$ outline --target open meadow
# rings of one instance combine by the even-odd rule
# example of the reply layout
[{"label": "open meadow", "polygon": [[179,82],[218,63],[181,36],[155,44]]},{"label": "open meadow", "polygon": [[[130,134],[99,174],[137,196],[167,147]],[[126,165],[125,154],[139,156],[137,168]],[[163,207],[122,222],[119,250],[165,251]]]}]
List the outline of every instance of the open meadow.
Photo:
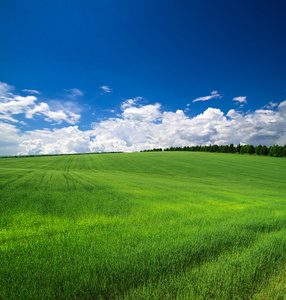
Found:
[{"label": "open meadow", "polygon": [[151,152],[147,153],[128,153],[73,155],[38,157],[0,158],[0,299],[286,299],[286,159],[246,155],[188,152]]}]

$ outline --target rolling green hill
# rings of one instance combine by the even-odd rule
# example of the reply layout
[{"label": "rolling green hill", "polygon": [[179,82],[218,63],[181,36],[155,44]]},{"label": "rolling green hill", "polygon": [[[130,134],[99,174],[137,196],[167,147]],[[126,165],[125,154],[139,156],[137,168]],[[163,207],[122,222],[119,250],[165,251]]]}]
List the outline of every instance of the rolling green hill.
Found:
[{"label": "rolling green hill", "polygon": [[0,162],[0,299],[193,299],[283,299],[286,291],[286,159],[280,158],[227,154],[190,152],[151,152],[142,153],[95,154],[24,158],[3,158]]}]

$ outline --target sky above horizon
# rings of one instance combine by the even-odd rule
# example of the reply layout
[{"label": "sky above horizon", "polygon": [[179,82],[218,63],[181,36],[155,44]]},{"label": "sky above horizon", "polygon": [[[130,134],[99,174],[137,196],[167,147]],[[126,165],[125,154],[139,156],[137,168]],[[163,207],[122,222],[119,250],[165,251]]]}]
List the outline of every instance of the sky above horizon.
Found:
[{"label": "sky above horizon", "polygon": [[223,144],[286,145],[286,35],[285,1],[252,1],[206,0],[194,1],[144,0],[132,1],[100,0],[64,1],[0,0],[0,155],[13,155],[129,151],[176,146]]}]

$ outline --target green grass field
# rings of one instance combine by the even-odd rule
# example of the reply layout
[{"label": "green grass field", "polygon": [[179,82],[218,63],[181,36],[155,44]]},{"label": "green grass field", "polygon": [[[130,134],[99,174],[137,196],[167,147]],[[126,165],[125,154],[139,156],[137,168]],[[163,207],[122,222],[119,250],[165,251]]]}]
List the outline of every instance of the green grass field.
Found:
[{"label": "green grass field", "polygon": [[286,299],[286,159],[244,155],[188,152],[173,152],[153,153],[140,153],[97,154],[23,158],[6,158],[0,160],[0,299]]}]

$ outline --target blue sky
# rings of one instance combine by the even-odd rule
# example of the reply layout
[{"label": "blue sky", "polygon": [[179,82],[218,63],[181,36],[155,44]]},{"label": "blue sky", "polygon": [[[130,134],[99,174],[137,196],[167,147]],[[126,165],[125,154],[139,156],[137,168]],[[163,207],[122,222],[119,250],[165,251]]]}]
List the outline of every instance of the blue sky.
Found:
[{"label": "blue sky", "polygon": [[8,1],[0,0],[0,155],[88,152],[92,151],[136,151],[149,148],[203,144],[249,143],[270,145],[286,143],[286,74],[285,1],[229,1],[224,0],[176,1],[117,1],[113,0],[53,1]]}]

